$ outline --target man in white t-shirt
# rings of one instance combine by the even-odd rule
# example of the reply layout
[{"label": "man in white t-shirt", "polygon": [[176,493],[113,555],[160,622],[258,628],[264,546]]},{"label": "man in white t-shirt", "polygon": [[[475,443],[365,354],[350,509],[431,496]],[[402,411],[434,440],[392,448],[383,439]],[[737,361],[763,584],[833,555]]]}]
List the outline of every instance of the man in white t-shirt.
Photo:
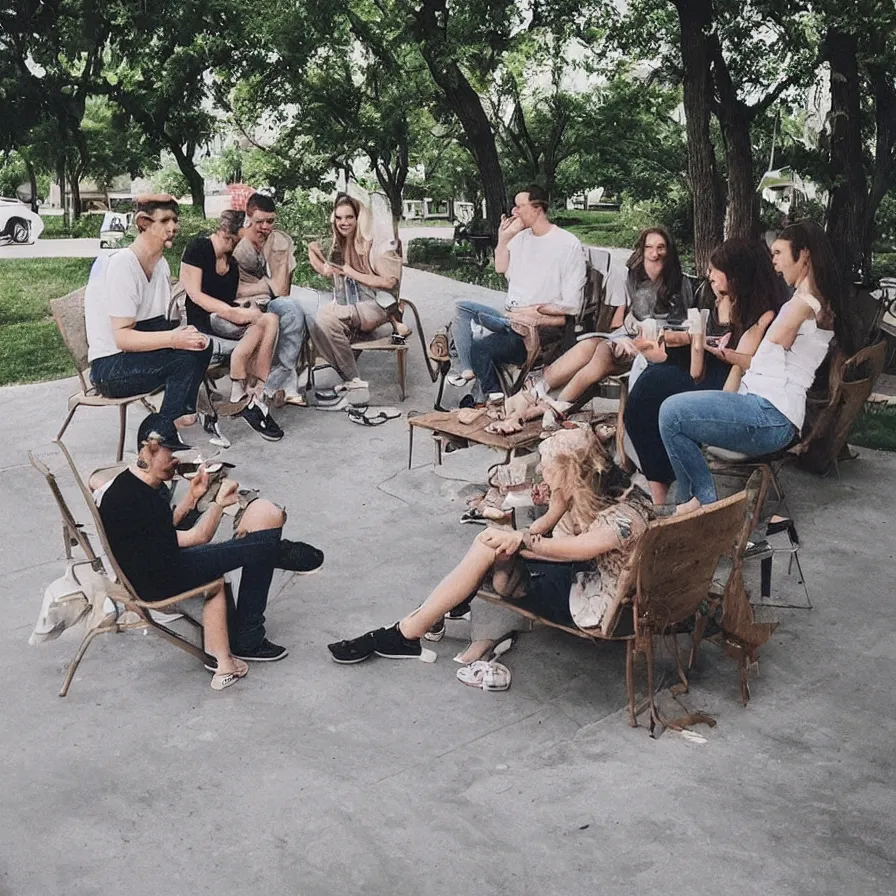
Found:
[{"label": "man in white t-shirt", "polygon": [[462,301],[457,303],[454,324],[454,337],[461,373],[448,381],[458,385],[478,379],[478,388],[484,395],[502,390],[496,367],[504,364],[525,362],[527,351],[523,334],[544,328],[563,327],[566,315],[575,314],[579,309],[586,278],[585,256],[581,243],[575,236],[551,223],[547,216],[548,196],[540,187],[531,186],[516,195],[511,217],[502,217],[495,254],[495,270],[506,275],[509,285],[503,313],[480,303]]},{"label": "man in white t-shirt", "polygon": [[137,196],[135,221],[139,234],[132,245],[109,256],[98,258],[92,267],[85,295],[85,315],[91,380],[101,395],[114,398],[127,397],[164,388],[160,415],[171,426],[166,436],[175,434],[176,422],[184,426],[195,421],[197,394],[209,362],[212,348],[207,337],[192,326],[178,329],[167,318],[171,294],[169,265],[163,256],[164,248],[170,248],[178,229],[178,204],[169,194]]}]

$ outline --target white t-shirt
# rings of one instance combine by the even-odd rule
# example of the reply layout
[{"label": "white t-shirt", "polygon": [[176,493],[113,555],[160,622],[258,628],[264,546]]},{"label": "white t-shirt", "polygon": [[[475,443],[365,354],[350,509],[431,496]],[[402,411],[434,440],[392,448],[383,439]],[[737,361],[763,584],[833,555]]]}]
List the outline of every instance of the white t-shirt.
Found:
[{"label": "white t-shirt", "polygon": [[136,255],[128,248],[124,248],[107,257],[99,257],[92,267],[85,295],[85,313],[89,361],[119,353],[111,321],[111,317],[130,318],[140,321],[167,315],[171,296],[170,269],[166,260],[162,257],[153,269],[152,277],[148,279]]},{"label": "white t-shirt", "polygon": [[509,310],[541,304],[561,305],[568,313],[576,313],[581,304],[586,277],[585,255],[582,245],[574,235],[554,225],[542,236],[534,236],[530,229],[523,230],[511,239],[508,245],[510,257],[507,273],[508,287],[505,309]]}]

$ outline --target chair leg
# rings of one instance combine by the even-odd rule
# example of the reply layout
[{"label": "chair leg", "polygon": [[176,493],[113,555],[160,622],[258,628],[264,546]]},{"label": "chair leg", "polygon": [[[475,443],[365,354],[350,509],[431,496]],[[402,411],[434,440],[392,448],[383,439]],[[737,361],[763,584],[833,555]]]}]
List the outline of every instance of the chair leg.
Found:
[{"label": "chair leg", "polygon": [[116,462],[122,462],[126,432],[127,418],[127,404],[122,404],[119,409],[120,421],[120,428],[118,445],[116,457]]},{"label": "chair leg", "polygon": [[444,412],[448,410],[448,409],[442,406],[442,402],[446,381],[447,375],[450,370],[450,362],[445,362],[442,366],[439,376],[439,386],[434,405],[434,410]]},{"label": "chair leg", "polygon": [[634,646],[634,639],[629,639],[626,643],[626,687],[627,691],[629,723],[631,727],[638,727],[635,703],[634,660],[635,647]]},{"label": "chair leg", "polygon": [[63,697],[67,696],[68,691],[78,667],[93,639],[97,636],[111,631],[115,631],[115,626],[110,627],[94,627],[84,637],[74,657],[69,665],[59,696]]},{"label": "chair leg", "polygon": [[400,396],[400,400],[404,401],[406,397],[406,360],[407,352],[403,350],[395,352],[396,356],[398,377]]},{"label": "chair leg", "polygon": [[647,636],[645,649],[647,668],[647,676],[649,719],[649,723],[648,727],[651,738],[656,738],[656,723],[660,720],[655,703],[655,671],[654,667],[655,663],[653,637],[652,633]]},{"label": "chair leg", "polygon": [[627,382],[623,380],[621,384],[617,413],[616,430],[616,449],[620,468],[625,472],[629,474],[634,473],[634,464],[627,456],[625,451],[624,442],[625,429],[624,428],[624,414],[628,393],[628,389]]},{"label": "chair leg", "polygon": [[54,441],[60,441],[64,433],[69,425],[79,405],[75,405],[69,412],[61,428]]},{"label": "chair leg", "polygon": [[174,645],[195,657],[204,663],[210,662],[212,658],[202,649],[167,627],[159,623],[154,621],[146,613],[149,628]]}]

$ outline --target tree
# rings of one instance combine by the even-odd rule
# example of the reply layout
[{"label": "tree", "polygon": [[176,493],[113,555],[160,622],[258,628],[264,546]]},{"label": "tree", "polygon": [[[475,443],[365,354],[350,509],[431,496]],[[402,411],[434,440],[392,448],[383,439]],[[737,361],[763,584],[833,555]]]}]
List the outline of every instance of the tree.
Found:
[{"label": "tree", "polygon": [[[449,15],[447,0],[422,0],[414,15],[414,34],[420,42],[420,48],[435,82],[441,90],[464,131],[467,146],[476,162],[481,179],[486,206],[486,216],[491,229],[496,233],[501,216],[506,210],[506,189],[493,130],[478,94],[464,73],[458,61],[450,23],[453,17]],[[494,29],[490,34],[499,40],[505,36],[506,25]],[[511,20],[509,14],[504,22]]]},{"label": "tree", "polygon": [[870,274],[876,215],[882,199],[896,182],[896,56],[890,38],[896,28],[896,10],[891,3],[874,0],[855,0],[845,6],[832,4],[824,10],[826,27],[822,54],[830,68],[830,91],[828,179],[831,187],[827,226],[842,270],[862,280]]},{"label": "tree", "polygon": [[204,179],[197,166],[196,154],[219,130],[222,116],[213,109],[214,85],[222,68],[236,68],[241,52],[248,52],[245,7],[227,0],[180,2],[161,0],[151,6],[119,0],[111,0],[106,12],[116,22],[109,41],[109,60],[96,91],[109,97],[139,126],[156,147],[170,152],[187,181],[194,206],[204,215]]}]

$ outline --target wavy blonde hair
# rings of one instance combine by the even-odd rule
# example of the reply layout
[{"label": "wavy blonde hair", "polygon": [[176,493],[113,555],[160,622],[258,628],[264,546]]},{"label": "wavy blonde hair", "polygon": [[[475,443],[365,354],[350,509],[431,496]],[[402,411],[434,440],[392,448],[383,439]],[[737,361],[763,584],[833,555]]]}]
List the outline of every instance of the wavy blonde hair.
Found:
[{"label": "wavy blonde hair", "polygon": [[561,430],[541,445],[541,460],[555,464],[559,484],[557,488],[569,498],[569,515],[576,528],[583,530],[590,526],[600,512],[615,502],[603,494],[602,477],[612,469],[613,463],[603,446],[590,428],[577,428],[573,430]]}]

